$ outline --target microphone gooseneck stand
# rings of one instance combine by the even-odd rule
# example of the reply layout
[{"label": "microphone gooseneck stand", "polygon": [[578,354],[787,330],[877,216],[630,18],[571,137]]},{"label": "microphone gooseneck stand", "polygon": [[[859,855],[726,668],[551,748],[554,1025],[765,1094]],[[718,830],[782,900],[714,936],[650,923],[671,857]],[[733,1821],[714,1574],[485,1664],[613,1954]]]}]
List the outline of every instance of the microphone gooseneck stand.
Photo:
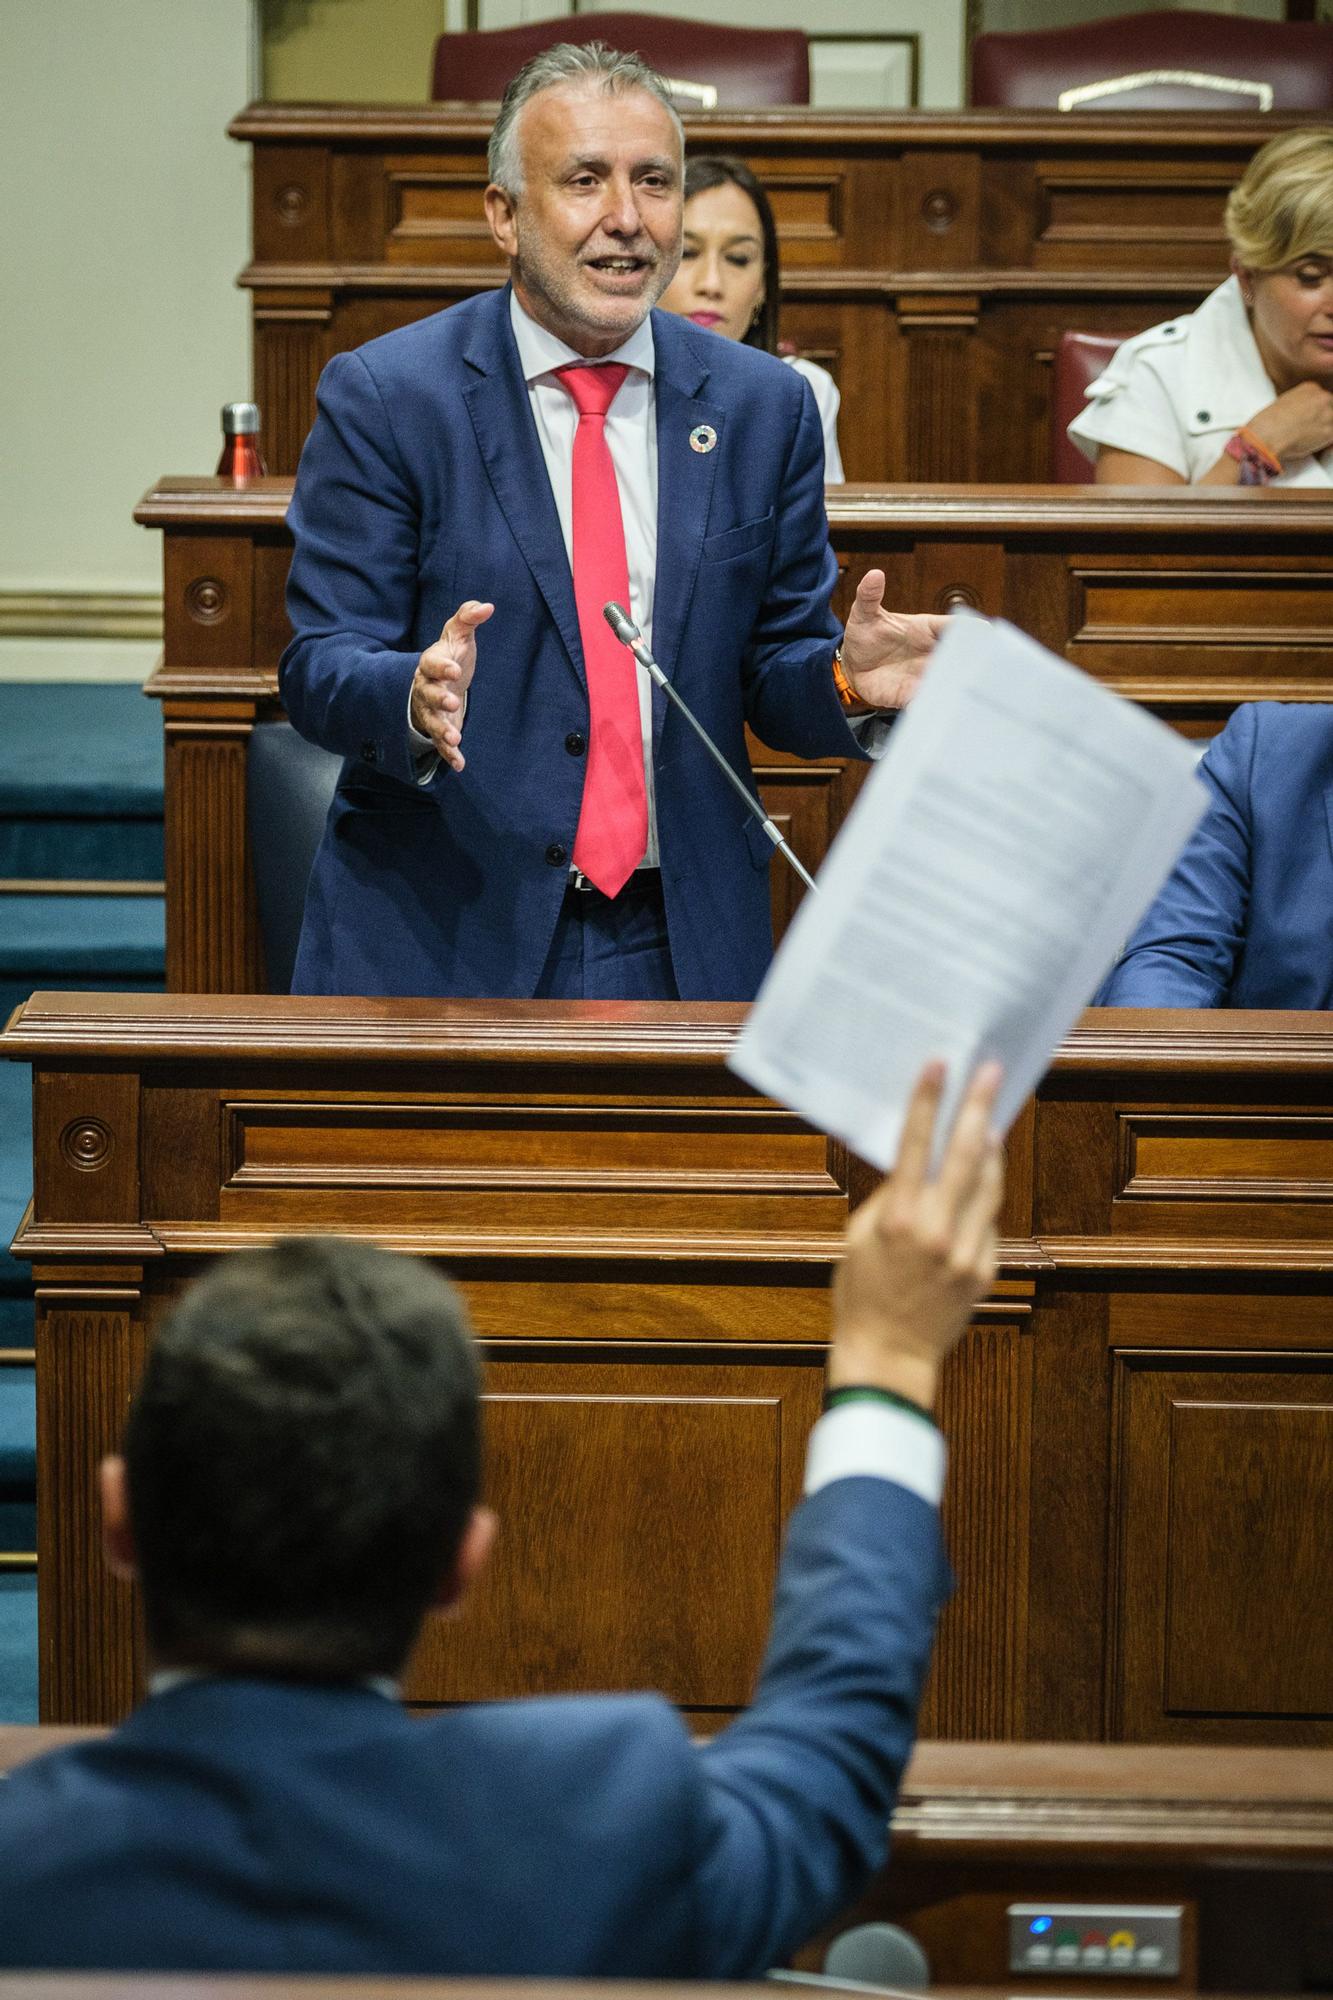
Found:
[{"label": "microphone gooseneck stand", "polygon": [[651,654],[638,628],[620,604],[611,600],[603,606],[604,617],[617,637],[644,667],[652,679],[685,718],[749,811],[759,822],[772,844],[784,857],[806,887],[818,894],[818,886],[766,812],[761,802],[754,797]]}]

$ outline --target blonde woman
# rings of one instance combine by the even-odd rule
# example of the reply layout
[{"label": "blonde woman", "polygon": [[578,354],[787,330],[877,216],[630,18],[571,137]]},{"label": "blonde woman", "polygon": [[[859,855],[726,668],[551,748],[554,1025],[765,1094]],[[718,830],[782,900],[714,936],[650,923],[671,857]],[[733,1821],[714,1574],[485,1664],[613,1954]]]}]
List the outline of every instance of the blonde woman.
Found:
[{"label": "blonde woman", "polygon": [[1226,204],[1225,224],[1232,251],[1232,274],[1200,307],[1126,341],[1090,389],[1087,406],[1069,426],[1069,435],[1096,463],[1096,483],[1333,486],[1333,128],[1289,131],[1267,143],[1255,156]]}]

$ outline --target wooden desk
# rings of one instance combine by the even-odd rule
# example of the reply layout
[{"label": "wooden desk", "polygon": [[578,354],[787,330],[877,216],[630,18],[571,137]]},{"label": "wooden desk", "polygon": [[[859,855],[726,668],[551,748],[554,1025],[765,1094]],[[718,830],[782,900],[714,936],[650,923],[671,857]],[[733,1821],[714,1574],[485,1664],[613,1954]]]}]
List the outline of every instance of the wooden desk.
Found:
[{"label": "wooden desk", "polygon": [[[1052,350],[1065,328],[1130,333],[1194,307],[1227,272],[1223,203],[1253,152],[1277,132],[1308,121],[1308,114],[1243,115],[978,111],[898,114],[762,110],[686,116],[690,151],[740,153],[769,187],[782,240],[782,334],[834,372],[843,393],[842,456],[852,479],[1016,481],[1046,478],[1049,463]],[[253,294],[254,386],[271,470],[291,473],[314,412],[314,382],[328,357],[504,280],[481,210],[490,115],[476,108],[258,105],[239,115],[229,132],[253,147],[253,259],[239,280]]]},{"label": "wooden desk", "polygon": [[[904,608],[946,610],[966,605],[1013,621],[1124,695],[1145,703],[1187,733],[1214,733],[1238,700],[1325,700],[1333,668],[1333,496],[1296,490],[1218,492],[1063,488],[845,488],[829,497],[830,527],[843,574],[836,603],[845,612],[849,585],[872,564],[887,570],[890,602]],[[147,691],[162,700],[166,737],[167,979],[173,991],[253,991],[265,984],[249,874],[244,785],[246,742],[255,721],[278,715],[276,663],[290,633],[282,600],[291,547],[285,519],[292,482],[272,477],[241,493],[214,480],[165,479],[142,500],[135,518],[164,534],[165,653]],[[750,743],[765,803],[810,868],[818,867],[858,787],[865,767],[828,760],[808,765]],[[798,899],[790,871],[773,868],[774,930],[780,935]]]},{"label": "wooden desk", "polygon": [[[1272,1992],[1298,1992],[1316,1970],[1321,1921],[1333,1893],[1333,1751],[1164,1749],[1114,1745],[922,1743],[914,1751],[893,1817],[891,1860],[858,1905],[832,1928],[833,1935],[857,1921],[894,1920],[916,1934],[928,1950],[937,1997],[941,1983],[1003,1989],[1008,1984],[1005,1907],[1010,1901],[1183,1903],[1187,1959],[1179,1980],[1159,1982],[1173,1992],[1233,1991],[1247,1982]],[[0,1730],[0,1774],[67,1741],[77,1732],[15,1727]],[[1100,1979],[1083,1990],[1143,1993],[1143,1979]],[[799,1956],[813,1969],[822,1957],[822,1942]]]},{"label": "wooden desk", "polygon": [[[15,1015],[0,1052],[34,1063],[36,1194],[17,1243],[37,1278],[42,1716],[53,1723],[110,1720],[137,1689],[130,1596],[105,1574],[95,1548],[93,1464],[112,1445],[153,1327],[182,1285],[215,1254],[288,1231],[346,1229],[439,1259],[462,1283],[489,1357],[491,1498],[521,1526],[468,1616],[422,1642],[410,1688],[422,1703],[598,1686],[660,1685],[705,1727],[744,1702],[759,1653],[782,1516],[798,1492],[804,1437],[818,1409],[829,1277],[866,1172],[838,1146],[743,1089],[724,1067],[741,1008],[39,994]],[[1089,1013],[1068,1041],[1011,1140],[1001,1279],[947,1376],[941,1416],[952,1441],[949,1530],[961,1590],[945,1615],[922,1727],[938,1737],[1297,1746],[1332,1743],[1333,1632],[1326,1596],[1333,1559],[1333,1250],[1328,1237],[1333,1016]],[[617,1579],[615,1618],[604,1622],[581,1583],[593,1569]],[[541,1459],[560,1504],[532,1507],[523,1469]]]}]

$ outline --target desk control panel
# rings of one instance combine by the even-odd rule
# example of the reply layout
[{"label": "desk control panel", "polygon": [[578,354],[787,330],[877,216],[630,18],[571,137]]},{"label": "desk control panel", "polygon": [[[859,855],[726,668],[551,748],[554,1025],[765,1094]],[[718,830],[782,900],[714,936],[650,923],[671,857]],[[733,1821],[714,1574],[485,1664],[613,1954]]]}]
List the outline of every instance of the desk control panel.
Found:
[{"label": "desk control panel", "polygon": [[1180,1973],[1182,1905],[1062,1904],[1025,1903],[1008,1905],[1010,1973],[1162,1978]]}]

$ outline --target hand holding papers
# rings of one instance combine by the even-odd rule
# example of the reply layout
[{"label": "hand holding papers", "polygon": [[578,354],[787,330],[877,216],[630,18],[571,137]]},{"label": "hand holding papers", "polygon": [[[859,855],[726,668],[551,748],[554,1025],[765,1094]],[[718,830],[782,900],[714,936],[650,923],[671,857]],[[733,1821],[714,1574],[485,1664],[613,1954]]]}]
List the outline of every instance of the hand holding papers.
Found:
[{"label": "hand holding papers", "polygon": [[928,1059],[947,1063],[949,1083],[940,1130],[946,1133],[967,1078],[981,1061],[997,1059],[1005,1071],[994,1122],[1006,1130],[1172,865],[1207,802],[1186,741],[1008,626],[963,616],[952,619],[918,695],[895,727],[888,752],[869,779],[773,964],[731,1058],[736,1072],[883,1168],[893,1159],[913,1082]]}]

